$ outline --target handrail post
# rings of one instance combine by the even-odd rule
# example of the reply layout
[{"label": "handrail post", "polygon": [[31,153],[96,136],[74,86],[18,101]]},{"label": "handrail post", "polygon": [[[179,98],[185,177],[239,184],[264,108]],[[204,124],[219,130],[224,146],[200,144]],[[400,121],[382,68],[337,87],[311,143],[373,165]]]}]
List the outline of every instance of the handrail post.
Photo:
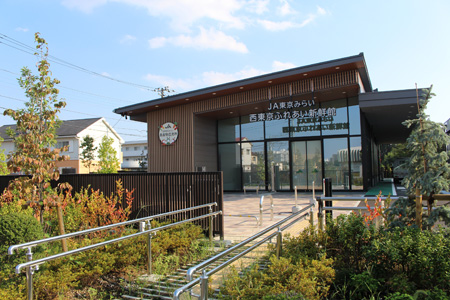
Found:
[{"label": "handrail post", "polygon": [[259,225],[262,226],[263,220],[263,206],[264,196],[261,196],[260,200],[259,215]]},{"label": "handrail post", "polygon": [[206,270],[204,269],[202,274],[201,279],[200,285],[201,293],[200,299],[203,300],[207,300],[208,298],[208,277],[206,273]]},{"label": "handrail post", "polygon": [[[315,206],[316,201],[315,192],[315,181],[312,181],[312,194],[313,192],[312,197],[313,197],[312,200]],[[310,210],[310,225],[313,226],[314,224],[314,218],[313,207],[311,207]]]},{"label": "handrail post", "polygon": [[298,197],[297,190],[297,186],[294,187],[295,197],[295,207],[299,206],[298,205]]},{"label": "handrail post", "polygon": [[[35,268],[34,266],[28,266],[27,268],[26,266],[26,270],[27,290],[27,299],[29,300],[33,300],[33,276]],[[28,249],[26,255],[27,262],[31,261],[33,260],[32,255],[33,257],[33,254],[31,250],[31,247],[26,248]]]},{"label": "handrail post", "polygon": [[[213,238],[213,218],[212,214],[209,218],[209,241],[212,242]],[[212,211],[212,208],[213,207],[209,206],[209,212],[210,214],[214,211]]]},{"label": "handrail post", "polygon": [[282,250],[282,232],[279,227],[277,233],[277,239],[276,237],[277,242],[276,249],[276,254],[277,258],[280,258]]},{"label": "handrail post", "polygon": [[313,199],[315,200],[316,199],[315,194],[315,181],[312,181],[312,185]]},{"label": "handrail post", "polygon": [[318,207],[318,217],[319,227],[319,231],[323,231],[323,201],[321,197],[317,197]]},{"label": "handrail post", "polygon": [[[152,274],[152,260],[151,245],[152,233],[150,233],[148,234],[147,243],[147,247],[148,253],[147,252],[148,263],[147,261],[148,273],[149,275]],[[139,225],[139,229],[141,232],[152,229],[151,228],[151,220],[150,220],[146,222],[140,222]]]},{"label": "handrail post", "polygon": [[274,196],[270,195],[271,203],[271,219],[270,219],[272,222],[273,218],[274,210],[273,197]]}]

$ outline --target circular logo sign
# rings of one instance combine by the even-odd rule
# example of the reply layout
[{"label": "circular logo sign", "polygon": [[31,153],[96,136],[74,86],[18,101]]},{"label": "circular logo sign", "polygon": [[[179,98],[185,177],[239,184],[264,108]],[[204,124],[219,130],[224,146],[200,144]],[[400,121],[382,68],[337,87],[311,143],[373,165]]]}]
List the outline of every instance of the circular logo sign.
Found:
[{"label": "circular logo sign", "polygon": [[177,123],[174,123],[168,122],[160,126],[159,131],[159,138],[162,144],[165,145],[170,145],[172,144],[177,140],[178,136],[178,128]]}]

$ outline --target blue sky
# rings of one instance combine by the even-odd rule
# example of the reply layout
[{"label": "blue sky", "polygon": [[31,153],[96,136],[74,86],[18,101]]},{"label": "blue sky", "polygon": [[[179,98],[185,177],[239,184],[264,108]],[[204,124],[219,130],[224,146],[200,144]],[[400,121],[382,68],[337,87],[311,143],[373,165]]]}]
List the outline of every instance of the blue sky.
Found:
[{"label": "blue sky", "polygon": [[[0,110],[23,107],[25,97],[17,82],[21,67],[26,66],[36,73],[36,59],[25,46],[35,46],[34,33],[39,31],[49,44],[49,54],[62,62],[51,62],[52,75],[60,80],[60,97],[66,100],[67,106],[60,115],[61,119],[104,117],[126,141],[146,139],[146,125],[124,119],[112,112],[114,108],[159,98],[154,88],[167,86],[179,93],[276,71],[364,53],[373,87],[381,91],[419,87],[428,87],[432,84],[436,97],[432,99],[427,112],[434,121],[443,122],[450,118],[450,88],[448,72],[450,68],[450,2],[445,0],[425,1],[344,1],[239,0],[1,0],[0,5]],[[12,124],[11,118],[0,115],[0,125]]]}]

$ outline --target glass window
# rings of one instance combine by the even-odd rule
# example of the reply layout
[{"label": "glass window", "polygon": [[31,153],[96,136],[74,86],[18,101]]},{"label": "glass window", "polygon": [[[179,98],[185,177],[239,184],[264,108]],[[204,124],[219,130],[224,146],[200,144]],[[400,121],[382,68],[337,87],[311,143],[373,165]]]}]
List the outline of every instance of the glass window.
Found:
[{"label": "glass window", "polygon": [[[278,138],[289,137],[289,119],[281,119],[279,120],[274,120],[266,121],[265,124],[266,134],[266,138]],[[283,113],[285,111],[278,111],[279,113]],[[275,111],[270,111],[273,112]]]},{"label": "glass window", "polygon": [[333,190],[341,190],[350,188],[349,184],[350,180],[348,169],[348,151],[347,138],[339,138],[335,139],[324,139],[324,146],[325,178],[331,178],[332,182],[332,186]]},{"label": "glass window", "polygon": [[348,128],[349,126],[347,116],[347,103],[346,99],[339,99],[341,100],[336,100],[322,103],[321,107],[322,109],[322,113],[325,112],[324,116],[322,119],[322,135],[333,135],[348,134]]},{"label": "glass window", "polygon": [[290,190],[290,181],[289,158],[289,141],[281,141],[279,142],[267,142],[267,148],[268,172],[270,181],[272,177],[272,164],[273,166],[275,191],[284,190]]},{"label": "glass window", "polygon": [[350,137],[350,153],[351,167],[352,189],[355,190],[363,190],[363,173],[362,158],[361,137]]},{"label": "glass window", "polygon": [[304,141],[292,142],[292,164],[293,168],[292,173],[293,185],[300,189],[305,190],[313,188],[313,181],[315,186],[320,188],[322,177],[322,165],[321,140],[311,140],[309,141]]},{"label": "glass window", "polygon": [[294,107],[290,124],[291,137],[299,137],[316,136],[320,136],[320,119],[310,114],[315,111],[317,112],[319,108],[319,103],[312,99],[307,99],[303,96],[298,96],[293,98],[294,102]]},{"label": "glass window", "polygon": [[219,165],[220,171],[223,171],[223,186],[224,190],[241,190],[241,166],[240,147],[240,143],[234,143],[232,144],[224,144],[218,145],[219,149]]},{"label": "glass window", "polygon": [[255,140],[263,140],[264,138],[264,122],[262,121],[255,121],[257,122],[250,121],[250,117],[248,116],[245,116],[241,117],[241,128],[242,140],[246,139],[250,141]]},{"label": "glass window", "polygon": [[244,186],[251,188],[255,188],[259,186],[261,189],[265,189],[265,167],[264,146],[264,142],[254,142],[252,143],[248,142],[246,143],[242,143],[242,166],[243,182]]},{"label": "glass window", "polygon": [[320,136],[320,119],[316,117],[305,117],[307,118],[293,119],[291,121],[291,125],[290,129],[291,133],[291,137],[299,137],[316,136]]},{"label": "glass window", "polygon": [[218,142],[234,142],[238,140],[239,140],[240,136],[239,131],[239,119],[238,117],[236,118],[226,119],[218,121]]},{"label": "glass window", "polygon": [[358,99],[355,97],[348,99],[348,103],[349,123],[350,135],[359,135],[361,134],[360,115],[360,109],[358,103]]},{"label": "glass window", "polygon": [[134,148],[134,152],[135,151],[139,150],[139,147],[135,146]]}]

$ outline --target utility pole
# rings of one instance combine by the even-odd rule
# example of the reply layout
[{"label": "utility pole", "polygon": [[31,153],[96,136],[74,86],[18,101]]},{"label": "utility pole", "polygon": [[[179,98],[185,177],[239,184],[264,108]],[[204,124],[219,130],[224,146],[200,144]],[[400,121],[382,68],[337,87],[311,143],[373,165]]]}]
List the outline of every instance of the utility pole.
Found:
[{"label": "utility pole", "polygon": [[164,86],[166,87],[159,88],[155,88],[153,91],[158,93],[161,97],[162,98],[164,98],[166,96],[165,92],[170,93],[174,93],[175,91],[170,89],[169,86]]}]

